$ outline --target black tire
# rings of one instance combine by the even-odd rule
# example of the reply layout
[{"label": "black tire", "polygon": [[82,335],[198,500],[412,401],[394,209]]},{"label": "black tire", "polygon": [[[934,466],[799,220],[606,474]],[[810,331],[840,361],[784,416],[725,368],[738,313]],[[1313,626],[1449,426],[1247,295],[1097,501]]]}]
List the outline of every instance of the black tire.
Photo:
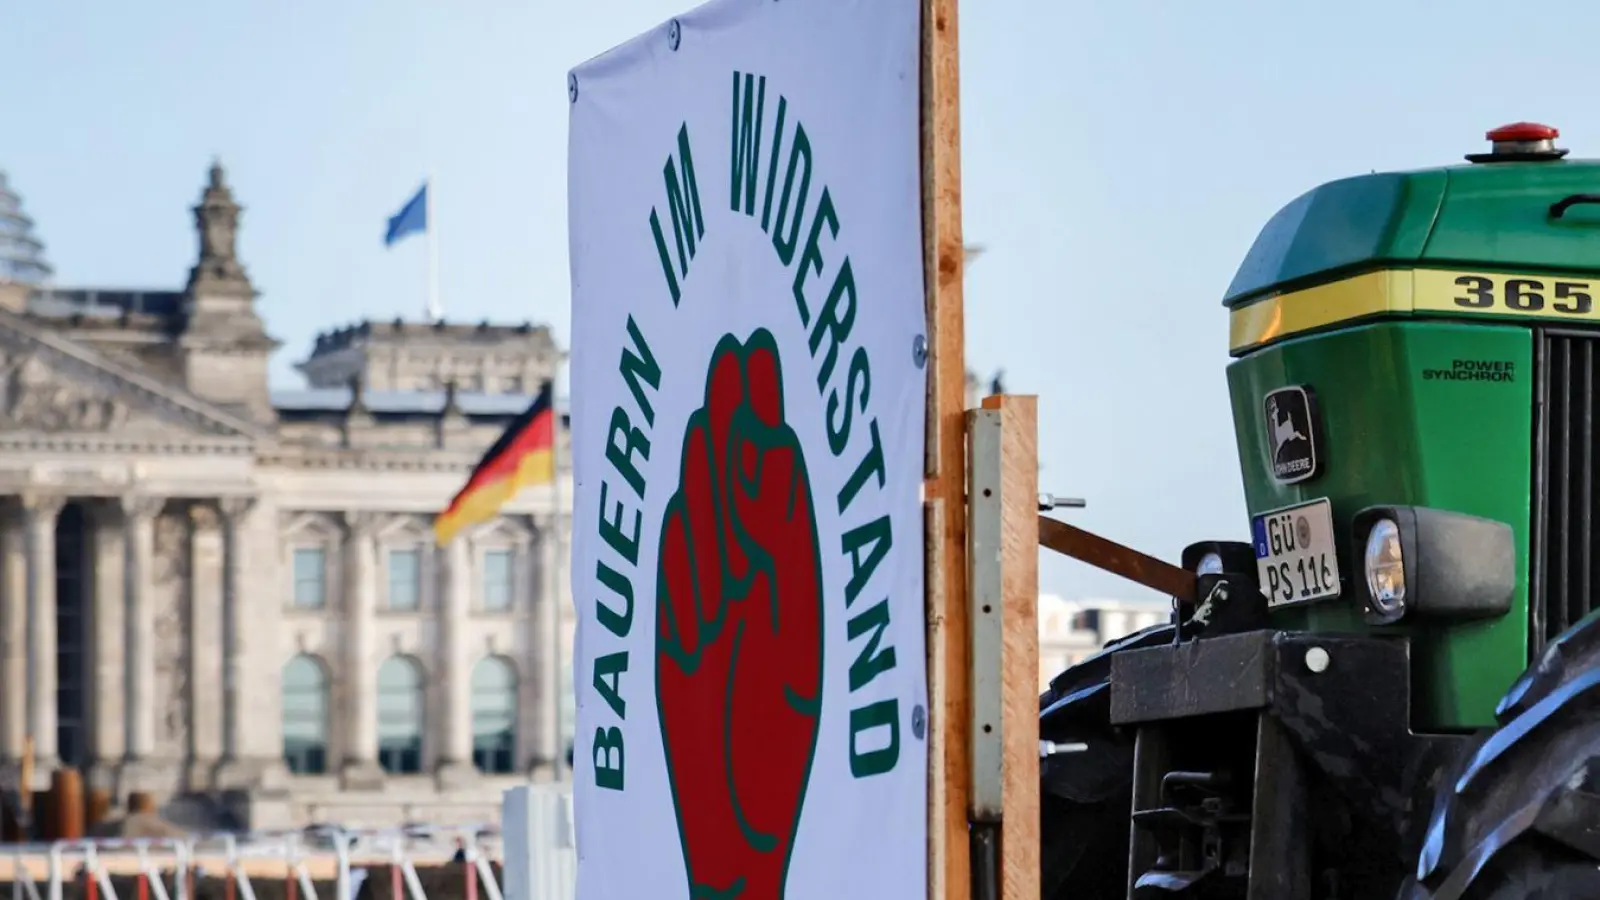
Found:
[{"label": "black tire", "polygon": [[1110,672],[1112,655],[1128,650],[1171,643],[1176,636],[1171,625],[1151,627],[1107,645],[1104,650],[1057,675],[1040,698],[1040,739],[1061,744],[1086,743],[1086,751],[1052,756],[1041,761],[1041,900],[1073,900],[1126,896],[1132,807],[1133,735],[1113,727],[1110,722]]},{"label": "black tire", "polygon": [[[1071,900],[1075,898],[1120,897],[1125,893],[1132,804],[1133,747],[1131,737],[1109,725],[1109,690],[1105,674],[1082,669],[1064,673],[1041,699],[1040,738],[1062,744],[1086,743],[1086,751],[1053,755],[1041,760],[1040,783],[1041,900]],[[1086,698],[1060,706],[1057,702],[1069,697]]]},{"label": "black tire", "polygon": [[[1549,900],[1600,900],[1600,690],[1567,683],[1580,676],[1591,683],[1596,669],[1570,669],[1562,679],[1543,684],[1541,693],[1508,714],[1504,723],[1467,744],[1458,760],[1439,781],[1421,855],[1422,881],[1414,871],[1400,893],[1402,900],[1511,900],[1516,897]],[[1462,774],[1472,771],[1462,787]]]},{"label": "black tire", "polygon": [[1128,850],[1130,829],[1131,792],[1120,792],[1098,803],[1078,803],[1045,793],[1041,799],[1041,900],[1077,900],[1081,898],[1122,897],[1126,891]]},{"label": "black tire", "polygon": [[1600,898],[1600,869],[1594,861],[1553,841],[1534,835],[1515,842],[1496,855],[1490,867],[1480,874],[1464,896],[1464,900],[1579,900],[1583,898]]},{"label": "black tire", "polygon": [[[1535,835],[1520,839],[1498,852],[1465,892],[1459,895],[1459,900],[1583,900],[1600,897],[1600,869],[1593,860],[1556,842]],[[1413,876],[1399,892],[1404,900],[1426,900],[1439,896],[1418,885]]]}]

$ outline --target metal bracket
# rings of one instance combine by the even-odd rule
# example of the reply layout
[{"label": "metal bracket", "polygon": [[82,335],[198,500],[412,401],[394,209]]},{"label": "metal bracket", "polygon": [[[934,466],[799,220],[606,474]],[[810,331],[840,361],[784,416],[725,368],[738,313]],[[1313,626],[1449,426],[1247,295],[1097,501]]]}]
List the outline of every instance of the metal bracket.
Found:
[{"label": "metal bracket", "polygon": [[968,597],[970,606],[971,738],[971,821],[998,824],[1003,810],[1002,660],[1003,635],[1001,549],[1002,496],[1002,412],[993,408],[967,411],[968,458]]}]

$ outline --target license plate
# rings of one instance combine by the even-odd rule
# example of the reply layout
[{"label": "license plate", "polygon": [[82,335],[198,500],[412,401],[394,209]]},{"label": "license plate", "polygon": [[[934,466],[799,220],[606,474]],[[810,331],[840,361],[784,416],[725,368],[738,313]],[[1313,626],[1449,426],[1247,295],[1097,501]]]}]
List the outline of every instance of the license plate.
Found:
[{"label": "license plate", "polygon": [[1342,593],[1330,501],[1322,499],[1253,517],[1252,532],[1261,586],[1271,608],[1335,598]]}]

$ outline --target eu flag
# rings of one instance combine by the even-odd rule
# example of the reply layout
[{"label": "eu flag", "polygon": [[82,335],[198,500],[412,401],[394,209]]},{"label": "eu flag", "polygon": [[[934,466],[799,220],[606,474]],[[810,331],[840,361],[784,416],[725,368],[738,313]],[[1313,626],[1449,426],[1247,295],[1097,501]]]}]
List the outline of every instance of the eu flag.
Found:
[{"label": "eu flag", "polygon": [[426,181],[398,213],[389,218],[384,241],[387,248],[406,236],[413,233],[425,232],[428,226],[427,194],[428,186]]}]

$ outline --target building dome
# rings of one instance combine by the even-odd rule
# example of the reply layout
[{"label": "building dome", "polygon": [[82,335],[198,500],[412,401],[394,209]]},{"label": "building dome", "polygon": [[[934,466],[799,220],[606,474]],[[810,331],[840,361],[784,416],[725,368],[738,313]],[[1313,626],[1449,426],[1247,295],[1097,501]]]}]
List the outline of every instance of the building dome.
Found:
[{"label": "building dome", "polygon": [[40,284],[48,281],[53,271],[44,257],[44,246],[34,233],[33,222],[22,211],[20,197],[11,190],[4,173],[0,171],[0,282],[18,282],[26,284]]}]

